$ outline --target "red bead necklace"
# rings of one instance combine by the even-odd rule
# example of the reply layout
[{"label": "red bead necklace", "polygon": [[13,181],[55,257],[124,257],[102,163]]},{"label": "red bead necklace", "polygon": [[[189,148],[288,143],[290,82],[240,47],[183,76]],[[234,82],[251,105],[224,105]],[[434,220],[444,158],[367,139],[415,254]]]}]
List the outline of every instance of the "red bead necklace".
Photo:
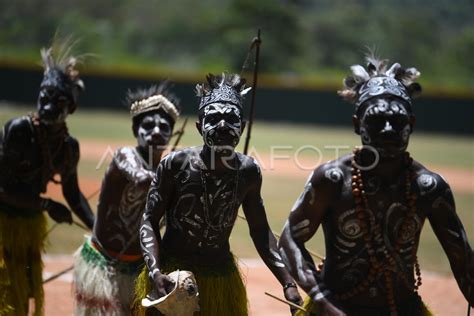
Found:
[{"label": "red bead necklace", "polygon": [[[385,279],[387,304],[388,303],[391,315],[397,315],[396,305],[393,288],[392,271],[396,271],[408,288],[413,290],[418,296],[417,290],[421,284],[421,274],[419,264],[416,255],[416,248],[413,241],[412,249],[416,279],[414,284],[411,283],[406,273],[398,269],[395,259],[400,252],[403,241],[402,237],[409,233],[409,225],[413,222],[416,215],[416,194],[411,192],[411,183],[415,176],[412,166],[413,159],[406,152],[405,161],[407,171],[405,181],[405,198],[408,205],[408,210],[400,228],[393,252],[388,249],[383,241],[381,225],[377,222],[371,223],[371,229],[369,229],[369,217],[367,213],[371,211],[369,203],[364,187],[362,172],[358,167],[357,160],[360,153],[360,149],[355,149],[352,159],[352,166],[351,170],[352,176],[352,191],[356,206],[355,210],[362,231],[366,249],[369,257],[370,267],[367,278],[354,288],[344,293],[335,295],[336,299],[344,300],[348,299],[358,294],[367,289],[372,282],[374,282],[378,274],[383,274]],[[375,240],[382,241],[377,243],[379,252],[380,251],[384,254],[384,258],[380,259],[376,257],[376,252],[373,244]]]}]

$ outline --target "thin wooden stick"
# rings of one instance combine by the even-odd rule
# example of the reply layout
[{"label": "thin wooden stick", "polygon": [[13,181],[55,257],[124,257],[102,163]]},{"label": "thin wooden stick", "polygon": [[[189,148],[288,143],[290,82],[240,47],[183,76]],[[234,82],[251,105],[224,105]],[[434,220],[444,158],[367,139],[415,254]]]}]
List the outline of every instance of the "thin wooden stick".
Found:
[{"label": "thin wooden stick", "polygon": [[300,310],[304,312],[307,315],[309,315],[308,311],[302,307],[294,303],[280,298],[267,292],[264,292],[266,295],[274,299],[286,304],[290,305],[290,306]]},{"label": "thin wooden stick", "polygon": [[74,266],[71,266],[67,268],[66,269],[59,272],[55,274],[44,280],[43,279],[43,284],[47,283],[57,278],[74,269]]},{"label": "thin wooden stick", "polygon": [[86,200],[88,200],[88,201],[92,198],[99,193],[101,188],[98,188],[97,190],[92,193],[87,197],[86,196]]},{"label": "thin wooden stick", "polygon": [[73,220],[73,221],[72,223],[81,228],[85,231],[89,231],[91,230],[80,223]]}]

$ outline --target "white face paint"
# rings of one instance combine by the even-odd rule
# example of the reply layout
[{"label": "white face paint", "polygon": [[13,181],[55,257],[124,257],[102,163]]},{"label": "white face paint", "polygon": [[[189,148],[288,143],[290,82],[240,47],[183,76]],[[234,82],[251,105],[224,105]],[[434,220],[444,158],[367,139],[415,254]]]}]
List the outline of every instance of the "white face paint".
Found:
[{"label": "white face paint", "polygon": [[235,105],[224,103],[214,103],[207,106],[203,109],[204,112],[204,116],[201,123],[201,129],[204,141],[206,145],[219,151],[227,149],[228,150],[234,150],[238,143],[239,143],[242,130],[242,121],[240,115],[240,109]]},{"label": "white face paint", "polygon": [[381,97],[366,101],[369,103],[360,117],[360,130],[361,140],[364,145],[368,145],[374,147],[381,156],[396,156],[405,151],[408,145],[410,133],[411,133],[410,116],[407,109],[408,106],[403,101],[396,98],[390,98],[381,96]]},{"label": "white face paint", "polygon": [[158,147],[162,146],[166,146],[171,138],[172,130],[171,124],[168,119],[163,116],[159,113],[155,112],[151,112],[150,114],[145,114],[141,119],[139,123],[137,132],[137,136],[138,146],[148,149],[149,146]]}]

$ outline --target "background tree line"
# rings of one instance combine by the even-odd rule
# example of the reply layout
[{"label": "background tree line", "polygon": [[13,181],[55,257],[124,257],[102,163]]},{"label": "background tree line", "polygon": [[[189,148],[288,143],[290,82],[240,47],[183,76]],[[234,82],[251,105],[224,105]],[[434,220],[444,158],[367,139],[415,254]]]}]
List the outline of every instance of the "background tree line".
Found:
[{"label": "background tree line", "polygon": [[199,0],[178,0],[174,1],[154,0],[87,0],[73,1],[51,0],[0,0],[0,57],[39,61],[39,48],[48,45],[57,28],[61,34],[71,34],[80,39],[79,51],[95,53],[99,56],[93,63],[111,67],[130,67],[140,69],[151,67],[183,72],[204,71],[239,71],[251,38],[256,34],[256,28],[262,28],[263,41],[261,70],[266,73],[306,78],[315,81],[339,82],[348,71],[348,66],[361,62],[366,46],[377,47],[380,54],[408,66],[415,66],[423,73],[422,82],[445,87],[474,87],[474,18],[474,2],[470,0],[447,1],[443,0],[399,0],[395,1],[361,0]]}]

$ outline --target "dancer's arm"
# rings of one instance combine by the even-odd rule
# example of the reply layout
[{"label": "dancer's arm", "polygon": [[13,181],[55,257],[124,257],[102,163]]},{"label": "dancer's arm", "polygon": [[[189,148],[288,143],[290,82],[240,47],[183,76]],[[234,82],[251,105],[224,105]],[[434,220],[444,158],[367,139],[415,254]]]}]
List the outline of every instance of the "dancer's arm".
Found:
[{"label": "dancer's arm", "polygon": [[278,280],[282,286],[284,294],[286,299],[300,305],[302,301],[293,280],[281,258],[277,246],[277,241],[270,228],[268,223],[264,206],[261,196],[262,177],[259,168],[256,164],[253,169],[255,170],[251,175],[255,181],[250,181],[251,185],[243,203],[243,209],[248,222],[251,237],[259,254],[262,259]]},{"label": "dancer's arm", "polygon": [[434,176],[438,184],[436,190],[430,194],[432,197],[428,196],[424,198],[430,201],[428,203],[429,208],[428,219],[449,260],[454,275],[460,289],[464,296],[471,306],[474,306],[474,253],[469,244],[469,242],[463,226],[456,212],[455,204],[453,196],[449,186],[440,176]]},{"label": "dancer's arm", "polygon": [[327,167],[323,165],[315,171],[308,180],[303,192],[298,199],[295,204],[284,227],[279,245],[282,258],[291,274],[299,285],[308,295],[312,300],[318,303],[321,315],[346,315],[336,307],[331,297],[331,293],[320,278],[318,281],[316,267],[311,256],[305,247],[305,243],[315,234],[324,217],[328,211],[331,200],[340,188],[341,183],[334,183],[328,180],[325,176],[325,170]]},{"label": "dancer's arm", "polygon": [[158,297],[166,295],[172,282],[166,275],[161,273],[160,266],[159,250],[161,239],[159,228],[159,222],[165,213],[173,188],[173,178],[171,174],[170,166],[167,157],[160,162],[155,176],[151,184],[148,194],[144,213],[142,218],[140,230],[140,241],[142,253],[149,272],[149,276]]},{"label": "dancer's arm", "polygon": [[68,144],[71,148],[70,149],[72,154],[70,166],[69,165],[70,170],[66,170],[65,174],[61,175],[63,196],[64,196],[68,204],[72,210],[88,228],[92,230],[95,218],[90,206],[87,200],[82,193],[79,188],[77,172],[77,168],[80,157],[79,144],[74,138],[70,137],[68,140]]}]

